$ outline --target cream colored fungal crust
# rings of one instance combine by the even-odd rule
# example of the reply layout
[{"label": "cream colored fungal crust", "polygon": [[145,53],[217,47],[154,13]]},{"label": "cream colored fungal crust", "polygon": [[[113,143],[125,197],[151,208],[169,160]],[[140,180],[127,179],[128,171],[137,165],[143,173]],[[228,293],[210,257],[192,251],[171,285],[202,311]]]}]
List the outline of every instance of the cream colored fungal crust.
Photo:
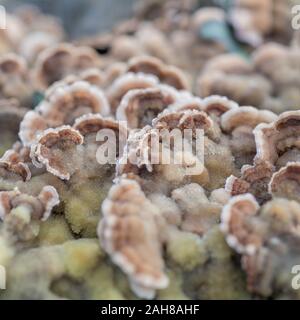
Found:
[{"label": "cream colored fungal crust", "polygon": [[[64,152],[64,148],[76,148],[77,145],[81,145],[84,141],[83,137],[78,130],[73,129],[69,126],[62,126],[55,129],[48,129],[43,132],[38,138],[36,143],[32,147],[32,151],[31,156],[36,159],[39,163],[46,166],[47,171],[60,178],[64,180],[70,180],[70,174],[66,168],[63,157]],[[60,153],[56,155],[52,153],[51,148],[56,147],[59,149]],[[59,158],[60,155],[63,158]]]},{"label": "cream colored fungal crust", "polygon": [[172,86],[178,90],[184,90],[188,89],[187,79],[185,77],[184,73],[179,69],[173,66],[169,66],[164,64],[163,62],[158,59],[154,57],[148,56],[139,56],[131,59],[128,66],[128,72],[152,74],[158,77],[161,82]]},{"label": "cream colored fungal crust", "polygon": [[106,200],[102,204],[103,219],[101,221],[98,228],[98,235],[100,239],[100,243],[110,256],[113,261],[128,275],[132,288],[137,295],[141,297],[153,297],[155,290],[165,288],[168,284],[168,279],[164,272],[164,264],[156,219],[159,211],[147,198],[136,181],[125,179],[121,179],[111,189]]},{"label": "cream colored fungal crust", "polygon": [[261,245],[261,239],[255,236],[255,232],[251,233],[251,229],[245,232],[244,228],[248,227],[244,223],[247,217],[255,216],[258,212],[259,206],[254,197],[250,194],[243,195],[237,196],[231,198],[228,202],[223,208],[221,215],[221,222],[220,226],[221,230],[225,233],[228,245],[240,253],[246,253],[251,255],[255,253],[257,247]]},{"label": "cream colored fungal crust", "polygon": [[294,147],[299,148],[300,120],[300,111],[288,111],[283,113],[279,116],[277,120],[269,124],[259,124],[253,131],[255,138],[257,153],[254,160],[256,162],[268,162],[273,164],[277,161],[279,152],[284,152],[288,149]]},{"label": "cream colored fungal crust", "polygon": [[261,123],[269,123],[273,122],[277,120],[278,116],[272,112],[267,110],[259,110],[253,107],[249,106],[244,106],[229,110],[222,115],[221,120],[221,127],[225,132],[229,132],[233,131],[236,127],[243,126],[248,126],[254,128]]}]

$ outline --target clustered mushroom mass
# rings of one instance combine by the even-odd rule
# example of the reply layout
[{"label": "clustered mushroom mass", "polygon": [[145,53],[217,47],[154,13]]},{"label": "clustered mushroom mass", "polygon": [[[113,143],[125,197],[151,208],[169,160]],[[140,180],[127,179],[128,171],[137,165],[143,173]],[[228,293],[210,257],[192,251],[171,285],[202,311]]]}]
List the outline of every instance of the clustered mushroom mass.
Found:
[{"label": "clustered mushroom mass", "polygon": [[[67,44],[61,24],[54,18],[43,14],[33,7],[23,7],[7,17],[8,28],[0,32],[0,262],[8,271],[8,288],[0,293],[0,299],[135,299],[203,299],[300,298],[299,292],[291,288],[291,267],[300,263],[300,56],[299,35],[289,29],[291,1],[267,0],[254,1],[236,0],[228,13],[216,7],[195,8],[196,1],[174,1],[145,1],[137,9],[135,18],[120,24],[109,33]],[[173,159],[182,155],[171,145],[166,146],[160,138],[156,164],[149,163],[149,138],[155,136],[160,129],[175,129],[204,130],[204,162],[198,174],[189,174],[189,165],[200,161],[199,155],[185,151],[183,164],[165,164],[162,152],[167,147]],[[101,128],[116,132],[118,150],[111,164],[99,164],[95,155],[103,143],[96,136]],[[207,38],[207,26],[225,26],[231,24],[236,36],[243,44],[244,55],[234,52],[217,38]],[[196,139],[193,134],[191,149],[195,148]]]}]

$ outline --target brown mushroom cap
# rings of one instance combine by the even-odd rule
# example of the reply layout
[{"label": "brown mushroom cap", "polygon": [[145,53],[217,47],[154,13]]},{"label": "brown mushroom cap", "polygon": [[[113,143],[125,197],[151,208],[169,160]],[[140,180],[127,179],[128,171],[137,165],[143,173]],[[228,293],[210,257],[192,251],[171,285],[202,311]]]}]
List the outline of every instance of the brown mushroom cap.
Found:
[{"label": "brown mushroom cap", "polygon": [[108,253],[113,261],[128,275],[133,289],[137,295],[143,297],[146,293],[153,297],[154,290],[165,288],[168,284],[168,279],[164,272],[164,265],[159,238],[158,230],[155,219],[159,211],[146,197],[136,181],[123,179],[112,187],[107,198],[102,205],[103,218],[98,227],[98,234],[101,244]]},{"label": "brown mushroom cap", "polygon": [[38,135],[48,128],[47,121],[40,114],[36,112],[31,110],[26,113],[20,125],[19,133],[19,137],[21,140],[24,146],[30,146]]},{"label": "brown mushroom cap", "polygon": [[251,226],[247,225],[247,217],[251,217],[256,215],[258,211],[259,206],[254,197],[250,194],[246,194],[244,195],[236,196],[230,199],[228,203],[224,207],[222,211],[221,218],[221,230],[225,233],[227,242],[230,247],[234,248],[237,252],[241,253],[254,254],[256,250],[261,244],[261,239],[256,235],[255,230],[251,230]]},{"label": "brown mushroom cap", "polygon": [[265,201],[269,199],[268,188],[268,184],[271,178],[274,171],[274,166],[266,162],[263,162],[252,166],[248,165],[244,165],[241,170],[241,177],[239,178],[232,176],[227,178],[225,186],[225,190],[233,196],[251,192],[252,194],[256,196],[259,202]]},{"label": "brown mushroom cap", "polygon": [[204,131],[210,138],[215,139],[216,135],[214,128],[214,124],[212,120],[205,112],[196,110],[185,110],[174,112],[170,111],[166,109],[153,120],[153,125],[155,128],[160,130],[165,129],[171,130],[176,129],[184,130],[185,129],[190,129],[194,130],[199,129],[203,129]]},{"label": "brown mushroom cap", "polygon": [[70,171],[76,170],[73,165],[72,156],[74,156],[74,148],[76,151],[76,146],[83,143],[83,139],[82,135],[78,131],[74,129],[69,126],[64,126],[54,129],[48,129],[43,132],[38,138],[36,143],[32,147],[32,154],[33,162],[36,159],[39,163],[45,165],[47,170],[54,175],[64,180],[69,180],[71,175]]},{"label": "brown mushroom cap", "polygon": [[278,158],[280,152],[281,154],[294,147],[299,148],[300,146],[299,142],[300,126],[300,111],[289,111],[283,113],[279,116],[277,120],[272,123],[268,124],[260,124],[254,129],[254,133],[257,151],[255,159],[255,163],[262,162],[268,162],[274,165]]},{"label": "brown mushroom cap", "polygon": [[225,113],[230,110],[235,110],[239,108],[239,105],[235,102],[231,100],[230,100],[226,97],[216,95],[212,95],[207,97],[203,99],[203,109],[206,113],[210,114],[214,114],[219,117]]},{"label": "brown mushroom cap", "polygon": [[22,102],[22,104],[29,105],[32,92],[31,82],[29,80],[29,73],[26,62],[24,58],[13,53],[10,53],[5,55],[1,56],[0,61],[0,97],[6,99],[11,98],[15,98]]},{"label": "brown mushroom cap", "polygon": [[51,127],[54,128],[66,124],[72,125],[77,117],[90,113],[100,113],[105,116],[110,113],[110,108],[103,92],[99,88],[84,81],[74,81],[70,77],[69,80],[56,83],[48,89],[45,96],[45,100],[42,101],[35,110],[27,112],[20,126],[19,136],[22,142],[26,146],[30,146],[34,143],[37,136],[46,129]]},{"label": "brown mushroom cap", "polygon": [[31,173],[29,168],[28,165],[23,162],[18,153],[13,150],[8,150],[3,156],[0,160],[0,176],[4,177],[9,176],[10,176],[10,174],[19,176],[23,181],[29,181],[31,177]]},{"label": "brown mushroom cap", "polygon": [[37,88],[41,89],[43,90],[56,81],[60,80],[66,76],[66,75],[75,73],[91,68],[96,67],[99,63],[97,55],[94,50],[88,47],[76,47],[70,44],[62,43],[46,49],[40,53],[37,59],[34,72],[34,76]]},{"label": "brown mushroom cap", "polygon": [[162,61],[154,57],[146,56],[139,56],[133,58],[129,61],[128,72],[152,74],[158,77],[159,80],[163,83],[165,83],[174,87],[178,90],[185,90],[188,88],[187,81],[183,72],[179,69],[173,66],[169,66],[165,65]]},{"label": "brown mushroom cap", "polygon": [[275,196],[288,198],[288,199],[300,201],[299,191],[300,189],[300,162],[290,162],[284,167],[283,167],[278,171],[273,174],[269,184],[269,193]]},{"label": "brown mushroom cap", "polygon": [[108,99],[110,103],[113,113],[116,110],[124,95],[129,91],[135,89],[143,89],[156,87],[159,83],[157,77],[148,74],[134,73],[127,73],[122,75],[115,80],[108,89],[107,92]]},{"label": "brown mushroom cap", "polygon": [[259,123],[268,123],[273,122],[277,120],[277,115],[270,111],[266,110],[259,110],[253,107],[249,106],[243,106],[241,107],[232,109],[223,114],[221,118],[221,125],[223,130],[227,132],[233,131],[236,127],[243,126],[248,126],[252,128],[256,127]]},{"label": "brown mushroom cap", "polygon": [[[128,134],[127,126],[124,126],[122,122],[117,121],[111,118],[107,118],[103,117],[99,114],[88,114],[76,119],[73,128],[79,131],[81,135],[85,138],[85,143],[90,143],[91,141],[86,139],[88,135],[93,135],[97,134],[100,130],[104,129],[108,129],[114,131],[116,135],[117,143],[123,146],[127,140]],[[95,141],[93,140],[94,143],[97,143],[97,138]],[[121,147],[119,150],[123,149]],[[119,156],[121,155],[116,155]]]},{"label": "brown mushroom cap", "polygon": [[50,125],[55,125],[72,124],[72,121],[79,116],[86,113],[100,113],[105,116],[110,113],[110,109],[104,93],[98,88],[85,81],[77,81],[70,84],[62,84],[58,86],[50,87],[45,96],[46,100],[40,104],[37,108],[41,115],[47,119]]},{"label": "brown mushroom cap", "polygon": [[30,212],[31,218],[36,219],[43,221],[47,220],[49,217],[53,208],[59,203],[59,197],[57,192],[55,188],[51,186],[44,186],[40,193],[37,197],[22,193],[17,189],[10,191],[6,191],[0,192],[0,219],[4,220],[6,215],[7,215],[15,208],[21,206],[25,206]]},{"label": "brown mushroom cap", "polygon": [[137,128],[141,128],[152,123],[152,120],[160,113],[170,104],[173,102],[173,97],[167,95],[164,91],[157,88],[150,88],[148,89],[141,89],[131,90],[123,97],[121,102],[116,112],[116,116],[117,120],[126,121],[128,125],[128,127],[133,129]]}]

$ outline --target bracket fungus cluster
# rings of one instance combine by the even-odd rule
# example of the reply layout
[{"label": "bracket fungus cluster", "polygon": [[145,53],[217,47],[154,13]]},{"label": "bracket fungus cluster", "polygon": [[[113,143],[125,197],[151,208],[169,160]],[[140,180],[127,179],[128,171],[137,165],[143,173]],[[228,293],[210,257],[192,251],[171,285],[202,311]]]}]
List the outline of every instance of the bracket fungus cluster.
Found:
[{"label": "bracket fungus cluster", "polygon": [[[0,32],[0,265],[7,266],[9,286],[5,292],[0,291],[0,299],[240,299],[300,299],[299,293],[291,288],[291,270],[300,260],[300,111],[299,48],[296,35],[285,28],[290,1],[267,0],[263,1],[235,1],[228,11],[215,7],[197,8],[197,0],[148,0],[138,6],[134,18],[116,25],[110,32],[68,42],[60,23],[54,18],[43,14],[30,6],[7,15],[9,28]],[[269,24],[276,15],[276,22]]]}]

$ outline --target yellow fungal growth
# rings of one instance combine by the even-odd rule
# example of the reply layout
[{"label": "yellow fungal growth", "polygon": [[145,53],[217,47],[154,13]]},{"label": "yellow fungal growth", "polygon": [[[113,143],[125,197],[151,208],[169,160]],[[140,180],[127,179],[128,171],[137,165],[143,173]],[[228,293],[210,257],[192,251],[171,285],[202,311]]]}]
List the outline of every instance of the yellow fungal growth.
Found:
[{"label": "yellow fungal growth", "polygon": [[72,189],[68,195],[65,200],[65,215],[71,229],[75,234],[79,234],[84,237],[90,237],[88,238],[96,237],[96,231],[97,225],[99,221],[101,213],[101,204],[107,193],[108,187],[107,185],[104,185],[98,182],[88,182],[83,184],[77,185]]},{"label": "yellow fungal growth", "polygon": [[191,271],[194,269],[203,265],[207,259],[207,254],[203,242],[200,237],[192,233],[186,232],[174,232],[170,238],[167,244],[167,257],[184,271]]},{"label": "yellow fungal growth", "polygon": [[69,226],[66,221],[64,217],[62,216],[56,215],[58,216],[53,216],[48,220],[41,224],[38,239],[38,244],[41,246],[45,246],[62,244],[65,242],[74,238],[71,231]]}]

